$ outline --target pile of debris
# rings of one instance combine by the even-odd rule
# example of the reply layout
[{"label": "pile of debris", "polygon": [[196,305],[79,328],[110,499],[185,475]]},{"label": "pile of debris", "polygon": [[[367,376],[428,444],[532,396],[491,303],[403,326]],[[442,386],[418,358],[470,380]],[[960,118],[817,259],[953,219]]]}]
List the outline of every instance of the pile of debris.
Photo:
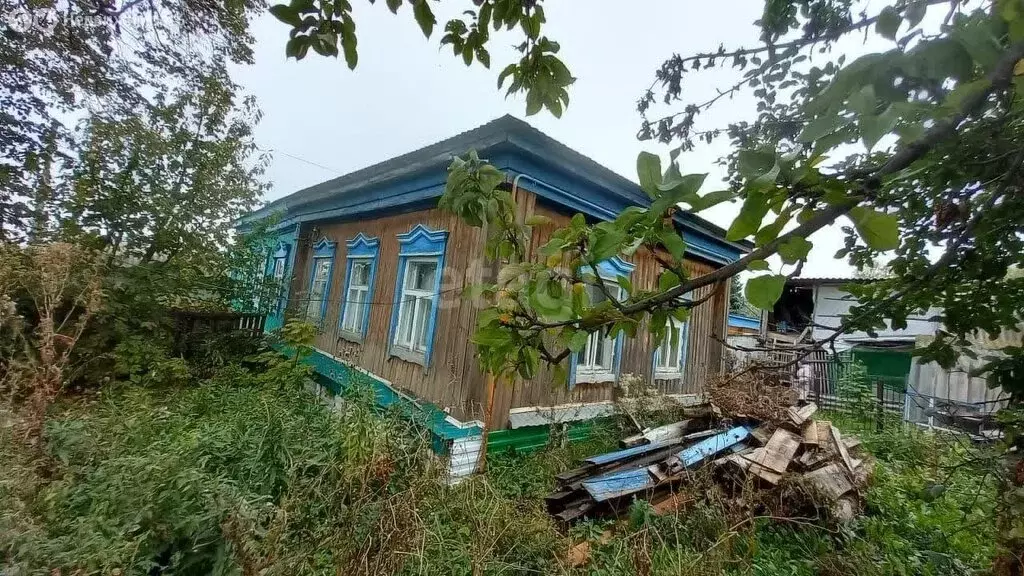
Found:
[{"label": "pile of debris", "polygon": [[723,419],[721,411],[713,404],[695,407],[682,421],[644,431],[621,441],[622,450],[587,458],[582,467],[557,474],[558,489],[546,497],[548,512],[565,524],[584,518],[604,516],[625,510],[636,497],[650,500],[657,514],[675,508],[681,503],[676,493],[686,482],[692,482],[696,469],[710,470],[715,483],[732,490],[739,485],[767,490],[783,486],[798,485],[815,496],[814,500],[834,516],[841,519],[851,518],[860,505],[858,493],[866,484],[873,465],[869,456],[857,454],[860,441],[854,437],[843,438],[838,429],[828,421],[812,419],[818,408],[812,402],[788,407],[774,421],[760,420],[739,413]]}]

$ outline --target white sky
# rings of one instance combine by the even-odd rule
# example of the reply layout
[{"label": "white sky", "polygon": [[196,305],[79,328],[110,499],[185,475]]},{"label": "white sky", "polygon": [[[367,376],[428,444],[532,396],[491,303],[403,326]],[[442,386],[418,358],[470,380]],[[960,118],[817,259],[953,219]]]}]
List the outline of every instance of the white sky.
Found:
[{"label": "white sky", "polygon": [[[323,58],[312,52],[302,61],[286,60],[283,52],[289,28],[268,14],[254,23],[256,65],[233,70],[235,79],[256,98],[265,115],[256,132],[258,145],[276,152],[267,176],[273,185],[268,200],[432,143],[509,113],[524,119],[548,135],[635,181],[635,158],[642,149],[668,156],[669,146],[636,140],[640,119],[635,103],[664,59],[676,51],[683,55],[725,47],[753,46],[759,31],[753,24],[764,4],[758,0],[722,0],[715,2],[575,0],[545,2],[547,21],[544,34],[562,44],[561,57],[578,79],[570,89],[570,105],[560,120],[544,111],[526,119],[523,98],[505,99],[495,86],[498,72],[517,57],[510,45],[520,38],[510,33],[491,34],[491,70],[476,63],[468,68],[447,49],[439,50],[438,43],[446,17],[469,2],[434,4],[439,23],[431,40],[424,39],[407,4],[395,17],[382,2],[353,1],[357,25],[359,61],[356,71],[349,71],[341,59]],[[803,276],[847,276],[853,269],[832,257],[843,242],[836,228],[818,233]],[[725,173],[714,161],[730,151],[725,138],[681,156],[683,172],[710,172],[703,192],[719,189]],[[716,88],[729,86],[739,72],[726,70],[693,76],[682,92],[685,102],[700,102],[714,95]],[[721,102],[700,121],[703,128],[719,127],[754,115],[753,99],[741,97]],[[726,229],[737,211],[737,204],[728,204],[700,214]],[[288,154],[335,169],[326,170],[295,160]]]}]

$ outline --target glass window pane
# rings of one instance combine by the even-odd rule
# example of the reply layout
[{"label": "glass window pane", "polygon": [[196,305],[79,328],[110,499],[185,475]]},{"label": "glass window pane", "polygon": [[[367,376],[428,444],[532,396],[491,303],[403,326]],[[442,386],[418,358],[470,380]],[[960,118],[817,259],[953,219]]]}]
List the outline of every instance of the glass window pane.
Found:
[{"label": "glass window pane", "polygon": [[412,324],[414,312],[414,299],[411,297],[404,297],[400,311],[398,339],[398,343],[406,347],[411,347]]},{"label": "glass window pane", "polygon": [[433,262],[411,262],[406,287],[417,290],[433,290],[437,264]]},{"label": "glass window pane", "polygon": [[369,264],[365,262],[354,262],[352,268],[352,277],[350,281],[350,285],[357,286],[366,286],[368,283],[368,278]]},{"label": "glass window pane", "polygon": [[429,317],[431,298],[418,298],[416,304],[417,309],[416,314],[416,325],[417,343],[416,350],[425,351],[428,337]]}]

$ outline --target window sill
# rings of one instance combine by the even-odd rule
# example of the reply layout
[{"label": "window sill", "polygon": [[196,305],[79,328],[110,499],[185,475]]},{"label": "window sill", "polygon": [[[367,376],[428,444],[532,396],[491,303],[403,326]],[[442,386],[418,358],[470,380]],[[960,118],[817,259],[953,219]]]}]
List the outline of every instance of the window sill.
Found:
[{"label": "window sill", "polygon": [[397,346],[393,345],[390,352],[390,356],[412,363],[418,364],[422,366],[426,367],[426,357],[424,353],[410,350]]},{"label": "window sill", "polygon": [[660,372],[656,371],[654,375],[654,380],[676,380],[681,379],[685,376],[683,372]]},{"label": "window sill", "polygon": [[576,372],[575,384],[583,384],[588,383],[592,384],[601,383],[610,383],[616,381],[616,375],[613,373],[585,373]]},{"label": "window sill", "polygon": [[339,329],[338,338],[352,343],[359,344],[363,344],[364,340],[363,336],[357,333],[341,330]]}]

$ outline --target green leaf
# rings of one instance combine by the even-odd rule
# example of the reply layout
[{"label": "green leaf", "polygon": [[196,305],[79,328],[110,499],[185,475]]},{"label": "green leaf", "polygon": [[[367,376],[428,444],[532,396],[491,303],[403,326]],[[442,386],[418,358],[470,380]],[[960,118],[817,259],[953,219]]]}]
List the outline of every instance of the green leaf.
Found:
[{"label": "green leaf", "polygon": [[671,289],[680,284],[680,278],[676,273],[670,270],[664,270],[659,277],[658,286],[659,291],[664,292]]},{"label": "green leaf", "polygon": [[269,7],[269,12],[280,21],[295,27],[300,27],[302,24],[302,19],[297,10],[287,5],[280,4]]},{"label": "green leaf", "polygon": [[770,310],[781,296],[784,288],[786,277],[782,275],[764,275],[749,279],[746,283],[744,292],[747,299],[750,304],[760,309],[766,310]]},{"label": "green leaf", "polygon": [[574,332],[569,340],[568,345],[569,348],[572,352],[577,353],[585,348],[589,335],[586,331],[579,330]]},{"label": "green leaf", "polygon": [[506,78],[514,73],[517,69],[518,64],[514,63],[510,64],[503,69],[499,75],[497,84],[499,89],[501,88]]},{"label": "green leaf", "polygon": [[769,210],[769,198],[763,192],[753,191],[747,195],[739,214],[728,229],[726,236],[728,240],[735,241],[743,239],[755,233],[760,228],[762,220]]},{"label": "green leaf", "polygon": [[813,244],[803,237],[794,237],[780,245],[777,252],[785,264],[793,264],[801,260],[805,260]]},{"label": "green leaf", "polygon": [[415,19],[427,39],[431,36],[433,28],[436,23],[436,18],[432,12],[427,0],[418,0],[414,5],[413,9]]},{"label": "green leaf", "polygon": [[892,250],[899,246],[899,234],[898,219],[896,215],[883,213],[861,206],[857,206],[850,210],[850,218],[853,222],[858,232],[870,249],[881,251]]},{"label": "green leaf", "polygon": [[641,152],[637,158],[637,169],[639,182],[642,189],[652,198],[656,197],[658,192],[658,186],[661,182],[662,178],[662,174],[660,157],[654,154],[647,152]]},{"label": "green leaf", "polygon": [[685,242],[681,236],[673,229],[664,229],[659,232],[658,237],[661,243],[676,261],[681,261],[685,252],[686,247]]},{"label": "green leaf", "polygon": [[524,223],[529,226],[537,226],[549,224],[552,222],[551,218],[540,214],[533,214],[524,219]]},{"label": "green leaf", "polygon": [[770,269],[768,262],[765,260],[753,260],[748,264],[747,269],[751,271],[765,271]]},{"label": "green leaf", "polygon": [[341,44],[346,64],[350,70],[354,70],[358,64],[357,41],[355,30],[355,22],[346,14],[342,21],[342,29]]},{"label": "green leaf", "polygon": [[929,2],[926,0],[912,0],[907,6],[905,13],[909,27],[913,28],[921,22],[926,13]]},{"label": "green leaf", "polygon": [[688,201],[691,207],[690,211],[696,213],[726,201],[732,201],[736,196],[736,192],[729,190],[718,190]]},{"label": "green leaf", "polygon": [[901,23],[902,18],[893,6],[886,6],[878,16],[876,24],[876,31],[881,35],[894,41]]},{"label": "green leaf", "polygon": [[775,151],[761,150],[740,150],[737,159],[737,169],[741,176],[746,180],[748,185],[757,188],[767,187],[774,184],[780,170]]},{"label": "green leaf", "polygon": [[540,92],[536,89],[532,89],[527,92],[526,103],[526,115],[529,116],[536,114],[542,109],[543,103]]},{"label": "green leaf", "polygon": [[397,14],[398,9],[402,6],[403,0],[386,0],[386,4],[389,9],[393,13]]},{"label": "green leaf", "polygon": [[633,288],[631,280],[627,277],[621,274],[616,276],[616,280],[618,284],[628,297],[628,295],[632,294]]},{"label": "green leaf", "polygon": [[899,114],[894,105],[890,105],[884,112],[876,116],[860,116],[858,124],[861,134],[864,146],[870,151],[882,137],[892,132],[899,120]]},{"label": "green leaf", "polygon": [[806,125],[796,139],[800,142],[809,143],[820,139],[835,132],[839,129],[849,124],[853,120],[833,113],[827,113],[813,120]]},{"label": "green leaf", "polygon": [[[606,226],[598,225],[591,233],[589,239],[589,256],[595,261],[603,261],[616,255],[619,251],[621,245],[626,237],[625,233],[612,225]],[[610,223],[600,223],[603,224],[612,224]]]}]

